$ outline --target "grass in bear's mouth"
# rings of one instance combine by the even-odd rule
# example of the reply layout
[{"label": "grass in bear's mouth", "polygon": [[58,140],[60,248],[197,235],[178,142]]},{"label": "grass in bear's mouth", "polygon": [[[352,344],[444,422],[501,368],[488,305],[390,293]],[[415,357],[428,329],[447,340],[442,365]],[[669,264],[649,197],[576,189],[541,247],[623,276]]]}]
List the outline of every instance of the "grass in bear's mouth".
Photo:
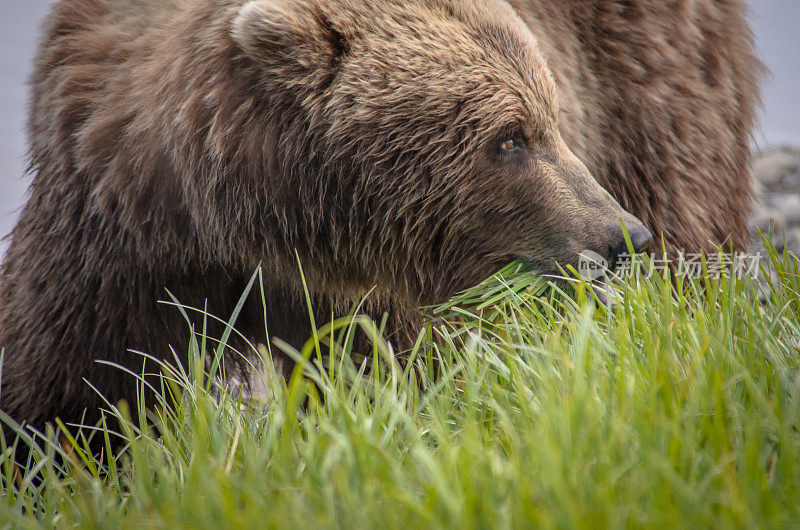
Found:
[{"label": "grass in bear's mouth", "polygon": [[319,362],[312,348],[304,377],[282,382],[268,366],[263,376],[267,400],[244,404],[240,395],[203,372],[202,343],[193,345],[196,362],[185,371],[165,369],[161,396],[171,405],[152,415],[160,436],[140,427],[143,410],[118,411],[119,416],[136,418],[124,428],[130,443],[121,456],[94,460],[82,451],[82,440],[42,445],[25,471],[13,468],[4,445],[1,464],[0,524],[21,527],[86,525],[248,527],[413,527],[790,526],[800,519],[800,261],[772,253],[769,265],[776,273],[760,302],[757,282],[726,277],[674,283],[658,277],[621,283],[623,294],[615,308],[600,306],[585,285],[578,284],[572,297],[545,288],[543,281],[512,268],[437,310],[407,367],[399,366],[383,347],[370,352],[374,369],[366,373],[344,354]]}]

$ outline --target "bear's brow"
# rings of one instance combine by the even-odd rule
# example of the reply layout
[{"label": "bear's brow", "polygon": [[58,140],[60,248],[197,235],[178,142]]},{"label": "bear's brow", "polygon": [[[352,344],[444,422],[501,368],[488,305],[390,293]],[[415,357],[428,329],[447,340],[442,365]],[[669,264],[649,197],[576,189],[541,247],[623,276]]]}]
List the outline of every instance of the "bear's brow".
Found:
[{"label": "bear's brow", "polygon": [[533,47],[533,43],[518,31],[512,27],[494,22],[487,22],[485,21],[471,26],[471,36],[479,43],[492,49],[503,56],[509,54],[516,55],[524,54]]},{"label": "bear's brow", "polygon": [[501,59],[502,64],[509,68],[526,84],[526,88],[533,89],[537,99],[547,107],[545,111],[555,120],[555,110],[551,104],[555,95],[554,88],[549,77],[542,83],[535,83],[532,77],[531,63],[539,63],[533,43],[523,39],[512,29],[501,25],[490,23],[484,23],[474,28],[473,38],[484,47],[485,51],[497,59]]}]

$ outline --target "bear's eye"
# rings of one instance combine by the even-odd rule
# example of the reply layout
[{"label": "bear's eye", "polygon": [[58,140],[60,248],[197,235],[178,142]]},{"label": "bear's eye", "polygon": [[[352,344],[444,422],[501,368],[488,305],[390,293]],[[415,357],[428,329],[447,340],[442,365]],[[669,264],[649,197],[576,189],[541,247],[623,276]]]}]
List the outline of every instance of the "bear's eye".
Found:
[{"label": "bear's eye", "polygon": [[517,145],[514,139],[505,139],[501,144],[501,151],[505,152],[509,152],[513,151],[517,149]]},{"label": "bear's eye", "polygon": [[521,134],[506,134],[501,137],[499,144],[499,151],[503,154],[508,154],[522,149],[525,145],[524,141]]}]

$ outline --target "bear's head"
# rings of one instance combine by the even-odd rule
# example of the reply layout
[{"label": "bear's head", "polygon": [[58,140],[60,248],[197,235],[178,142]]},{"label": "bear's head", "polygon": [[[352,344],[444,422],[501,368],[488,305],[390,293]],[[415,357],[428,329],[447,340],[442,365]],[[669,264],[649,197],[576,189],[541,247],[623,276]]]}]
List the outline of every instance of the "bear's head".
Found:
[{"label": "bear's head", "polygon": [[514,259],[525,260],[541,273],[557,273],[557,265],[576,265],[580,251],[591,250],[612,260],[626,249],[620,222],[624,220],[635,247],[644,247],[651,239],[649,231],[602,188],[562,139],[559,128],[558,89],[532,34],[509,5],[501,0],[408,0],[254,0],[237,9],[231,32],[234,42],[258,74],[260,88],[275,121],[275,205],[279,217],[295,219],[285,243],[296,248],[305,262],[325,269],[329,276],[345,276],[365,287],[376,284],[401,292],[420,304],[442,298],[479,281]]}]

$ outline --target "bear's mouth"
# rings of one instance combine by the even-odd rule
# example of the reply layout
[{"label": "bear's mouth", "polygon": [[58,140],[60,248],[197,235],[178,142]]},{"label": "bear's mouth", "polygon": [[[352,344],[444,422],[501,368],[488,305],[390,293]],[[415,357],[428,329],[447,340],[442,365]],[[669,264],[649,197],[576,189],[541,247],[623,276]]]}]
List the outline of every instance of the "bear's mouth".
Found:
[{"label": "bear's mouth", "polygon": [[619,299],[619,292],[613,288],[613,287],[607,280],[593,280],[590,284],[595,294],[601,303],[610,309],[614,309],[617,307]]},{"label": "bear's mouth", "polygon": [[[557,287],[563,289],[572,288],[578,279],[556,263],[545,264],[542,260],[532,260],[522,255],[516,255],[513,261],[519,261],[534,274],[538,275],[552,283]],[[605,277],[591,280],[586,280],[599,301],[601,303],[611,309],[617,306],[619,299],[619,293]]]}]

